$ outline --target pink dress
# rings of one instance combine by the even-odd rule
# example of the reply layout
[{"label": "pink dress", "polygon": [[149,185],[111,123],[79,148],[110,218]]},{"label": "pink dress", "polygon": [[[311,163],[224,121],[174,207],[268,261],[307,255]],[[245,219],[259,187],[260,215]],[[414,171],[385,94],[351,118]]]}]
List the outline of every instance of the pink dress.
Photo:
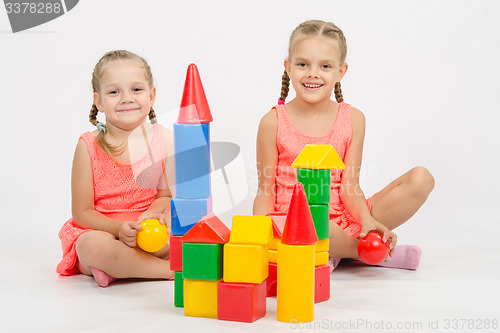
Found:
[{"label": "pink dress", "polygon": [[[284,105],[278,105],[272,108],[276,110],[278,120],[277,137],[278,160],[275,179],[276,187],[276,202],[274,208],[274,212],[287,212],[290,200],[293,190],[293,186],[296,182],[296,169],[290,166],[306,144],[325,144],[332,145],[343,161],[351,141],[352,137],[351,110],[351,105],[344,103],[340,103],[336,121],[330,130],[326,135],[319,137],[308,136],[302,133],[293,123],[288,114]],[[339,225],[345,232],[354,237],[358,236],[361,230],[361,226],[349,213],[340,198],[339,191],[342,174],[342,170],[331,170],[331,196],[329,207],[330,219]],[[366,200],[368,207],[371,211],[372,196]]]},{"label": "pink dress", "polygon": [[[117,165],[99,146],[93,134],[87,131],[79,138],[84,140],[91,159],[94,187],[94,204],[95,210],[111,218],[124,221],[135,221],[139,215],[147,209],[155,199],[160,181],[164,171],[167,154],[165,138],[165,129],[160,125],[154,125],[154,133],[150,145],[151,149],[146,155],[133,164]],[[70,275],[79,273],[75,266],[77,259],[77,254],[75,248],[76,241],[81,234],[91,230],[78,227],[72,217],[60,229],[59,235],[62,245],[63,257],[56,270],[60,275]]]}]

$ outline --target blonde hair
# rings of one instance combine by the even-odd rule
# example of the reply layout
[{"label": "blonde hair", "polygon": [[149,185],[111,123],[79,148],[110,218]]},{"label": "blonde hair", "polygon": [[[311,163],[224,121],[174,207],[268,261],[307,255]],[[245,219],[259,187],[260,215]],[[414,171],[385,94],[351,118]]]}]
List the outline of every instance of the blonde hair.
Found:
[{"label": "blonde hair", "polygon": [[[290,59],[292,52],[297,41],[308,37],[319,36],[323,36],[335,39],[338,43],[340,54],[341,52],[340,65],[345,62],[347,51],[347,46],[345,37],[341,29],[331,22],[327,22],[320,20],[308,20],[298,25],[293,31],[290,37],[288,53],[288,58]],[[284,102],[289,92],[289,87],[290,79],[285,69],[282,79],[282,82],[280,100]],[[343,101],[340,85],[340,82],[335,82],[335,96],[338,103]]]},{"label": "blonde hair", "polygon": [[[134,60],[141,64],[144,69],[146,78],[150,87],[154,87],[154,82],[152,73],[150,67],[145,59],[131,52],[124,50],[114,50],[116,51],[111,51],[104,54],[95,66],[92,75],[92,79],[91,81],[93,92],[98,94],[100,91],[100,79],[104,71],[105,66],[111,62],[117,60]],[[116,155],[120,155],[125,150],[126,146],[122,144],[117,146],[108,144],[104,137],[104,131],[100,130],[96,139],[99,145],[105,152],[111,156]],[[90,111],[89,120],[95,127],[99,123],[97,120],[97,115],[99,111],[94,103],[93,103]],[[156,116],[152,107],[149,113],[149,118],[152,124],[156,123]]]}]

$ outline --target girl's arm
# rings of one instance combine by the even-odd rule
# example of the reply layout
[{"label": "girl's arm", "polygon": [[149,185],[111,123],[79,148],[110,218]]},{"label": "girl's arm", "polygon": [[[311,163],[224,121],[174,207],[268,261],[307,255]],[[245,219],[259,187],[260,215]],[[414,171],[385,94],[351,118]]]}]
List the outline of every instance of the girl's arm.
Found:
[{"label": "girl's arm", "polygon": [[90,157],[85,143],[82,139],[77,144],[73,161],[71,181],[72,201],[72,214],[75,225],[84,228],[88,228],[105,231],[111,234],[119,239],[119,232],[121,227],[124,222],[109,218],[98,212],[94,208],[94,200],[93,177]]},{"label": "girl's arm", "polygon": [[265,215],[274,211],[274,205],[276,201],[275,184],[275,177],[278,154],[277,147],[277,115],[275,110],[273,109],[262,118],[259,127],[257,137],[257,145],[256,149],[257,155],[258,190],[253,207],[253,215]]},{"label": "girl's arm", "polygon": [[352,126],[353,130],[351,143],[346,153],[344,161],[346,168],[343,173],[341,182],[340,195],[342,201],[353,218],[361,224],[362,228],[360,237],[364,237],[369,231],[375,230],[380,232],[383,236],[384,241],[389,241],[389,245],[393,250],[397,239],[395,234],[382,224],[374,219],[371,214],[366,203],[366,199],[362,190],[359,184],[359,177],[361,166],[363,146],[365,131],[365,118],[362,112],[358,109],[352,108]]}]

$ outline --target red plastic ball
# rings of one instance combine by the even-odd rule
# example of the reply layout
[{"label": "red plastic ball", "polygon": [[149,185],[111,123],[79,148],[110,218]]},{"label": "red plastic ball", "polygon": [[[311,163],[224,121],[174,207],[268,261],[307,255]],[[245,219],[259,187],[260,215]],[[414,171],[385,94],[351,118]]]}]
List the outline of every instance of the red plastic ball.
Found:
[{"label": "red plastic ball", "polygon": [[369,232],[365,237],[359,240],[357,248],[358,254],[361,260],[367,264],[372,265],[376,265],[382,263],[387,257],[389,253],[390,248],[388,243],[383,243],[382,239],[382,235],[377,232]]}]

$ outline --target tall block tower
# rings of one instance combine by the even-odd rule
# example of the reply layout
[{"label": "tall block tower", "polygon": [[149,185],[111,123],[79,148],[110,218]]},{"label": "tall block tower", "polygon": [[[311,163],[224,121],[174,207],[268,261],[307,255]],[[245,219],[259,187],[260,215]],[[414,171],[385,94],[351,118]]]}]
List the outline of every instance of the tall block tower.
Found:
[{"label": "tall block tower", "polygon": [[171,248],[171,268],[175,273],[175,287],[174,304],[179,307],[183,307],[182,252],[181,237],[205,216],[212,213],[212,205],[210,171],[211,160],[210,155],[210,124],[213,120],[196,64],[190,64],[188,67],[178,119],[174,124],[175,174],[175,196],[171,201],[171,219],[172,223]]}]

